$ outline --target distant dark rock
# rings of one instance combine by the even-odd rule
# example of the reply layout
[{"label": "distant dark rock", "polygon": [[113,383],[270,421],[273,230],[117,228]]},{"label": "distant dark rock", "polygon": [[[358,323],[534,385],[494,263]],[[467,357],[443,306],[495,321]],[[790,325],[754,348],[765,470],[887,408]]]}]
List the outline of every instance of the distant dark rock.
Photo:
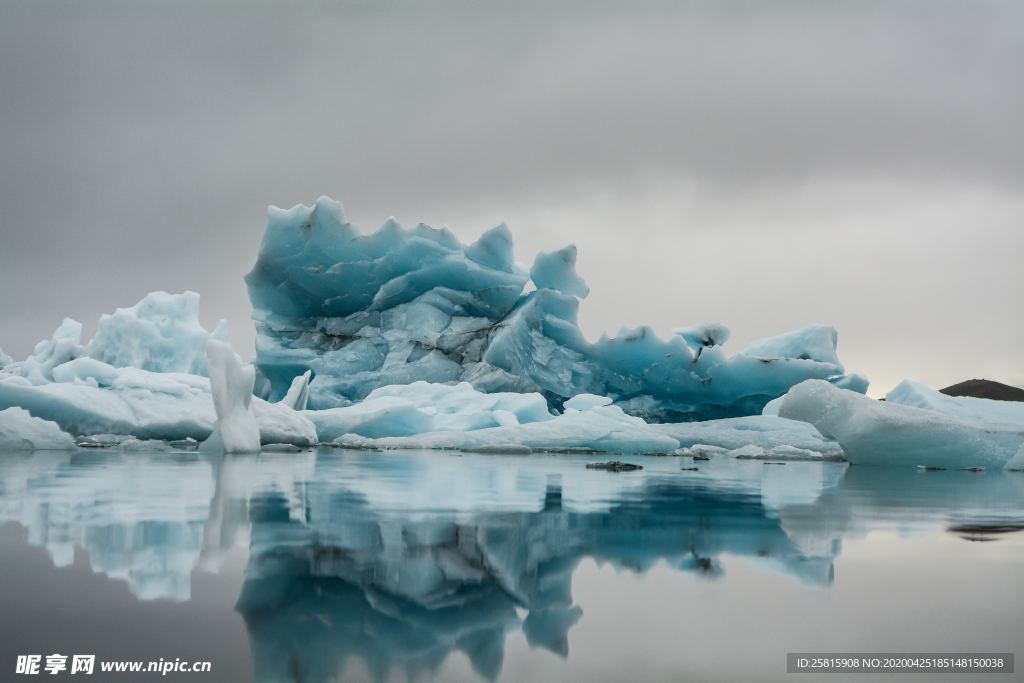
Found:
[{"label": "distant dark rock", "polygon": [[942,393],[951,396],[963,396],[996,400],[1024,402],[1024,389],[985,379],[972,379],[938,390]]},{"label": "distant dark rock", "polygon": [[621,472],[641,470],[644,468],[639,465],[617,461],[609,461],[605,462],[597,462],[587,463],[586,468],[589,469],[603,470],[615,472]]}]

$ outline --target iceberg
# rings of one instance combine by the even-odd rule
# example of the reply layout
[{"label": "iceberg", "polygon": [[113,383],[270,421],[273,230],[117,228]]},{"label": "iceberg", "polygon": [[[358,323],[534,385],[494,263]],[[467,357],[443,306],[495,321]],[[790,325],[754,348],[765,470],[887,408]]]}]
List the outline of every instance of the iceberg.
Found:
[{"label": "iceberg", "polygon": [[809,380],[789,389],[779,412],[779,417],[808,422],[824,436],[838,441],[850,464],[920,466],[947,468],[1003,468],[1024,444],[1024,425],[997,424],[975,418],[907,405],[878,401],[820,380]]},{"label": "iceberg", "polygon": [[719,323],[681,329],[662,340],[648,327],[621,330],[618,335],[588,342],[577,324],[578,306],[590,290],[575,270],[576,247],[538,255],[530,269],[515,262],[511,232],[502,224],[465,245],[449,231],[421,224],[405,229],[392,219],[366,236],[346,221],[341,204],[323,196],[313,205],[269,210],[267,227],[256,263],[246,279],[257,330],[257,367],[269,384],[267,399],[282,400],[295,377],[310,370],[309,408],[320,409],[344,407],[361,400],[380,387],[424,381],[434,383],[467,382],[482,392],[540,393],[552,410],[561,410],[563,402],[582,393],[608,397],[626,413],[662,423],[753,415],[798,382],[815,377],[863,390],[867,381],[847,373],[836,355],[836,330],[818,325],[757,342],[729,358],[722,347],[730,332]]},{"label": "iceberg", "polygon": [[21,408],[11,407],[0,411],[0,451],[45,450],[65,450],[73,448],[75,444],[70,435],[61,430],[57,424],[34,417]]},{"label": "iceberg", "polygon": [[[71,436],[118,435],[147,439],[204,441],[212,434],[216,418],[205,356],[207,342],[227,335],[222,325],[208,335],[197,322],[198,294],[171,295],[159,292],[147,296],[135,306],[102,318],[96,337],[88,345],[81,342],[82,324],[66,318],[50,339],[39,342],[28,359],[7,364],[0,372],[0,410],[13,407],[22,408],[34,417],[53,422]],[[252,406],[263,443],[286,443],[305,447],[316,442],[315,427],[294,408],[253,397]],[[201,344],[203,359],[194,356]]]},{"label": "iceberg", "polygon": [[216,340],[208,340],[207,345],[208,365],[212,399],[217,417],[217,421],[210,437],[203,445],[205,449],[216,452],[231,453],[259,452],[260,448],[260,430],[252,405],[255,368],[251,366],[242,366],[230,345]]},{"label": "iceberg", "polygon": [[82,343],[82,324],[67,317],[49,339],[38,343],[25,361],[0,363],[0,371],[25,377],[35,386],[54,381],[70,381],[53,377],[54,369],[76,359],[92,359],[102,364],[88,367],[134,368],[163,373],[175,372],[206,376],[206,340],[227,338],[226,320],[221,320],[214,332],[207,332],[198,321],[200,296],[190,291],[175,295],[159,291],[148,294],[134,306],[116,309],[115,313],[101,315],[94,338],[87,344]]},{"label": "iceberg", "polygon": [[190,291],[175,295],[159,291],[150,293],[134,306],[116,309],[115,313],[101,316],[95,336],[88,346],[88,356],[117,367],[131,367],[158,372],[178,372],[200,375],[207,375],[206,343],[209,339],[227,341],[227,320],[221,319],[213,332],[207,332],[198,321],[200,294]]}]

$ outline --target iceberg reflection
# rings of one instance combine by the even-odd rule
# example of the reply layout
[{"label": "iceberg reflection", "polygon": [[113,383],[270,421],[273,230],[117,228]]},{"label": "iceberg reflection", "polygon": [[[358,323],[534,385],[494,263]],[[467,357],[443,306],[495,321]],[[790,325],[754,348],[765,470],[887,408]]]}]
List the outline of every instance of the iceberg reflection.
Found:
[{"label": "iceberg reflection", "polygon": [[646,469],[622,475],[585,469],[582,456],[497,456],[433,453],[376,453],[323,450],[213,458],[195,453],[41,453],[0,457],[0,522],[16,522],[28,530],[29,543],[45,548],[57,567],[71,563],[76,545],[87,550],[93,571],[127,582],[138,599],[189,600],[192,571],[218,571],[228,550],[248,546],[248,562],[237,607],[249,631],[257,677],[262,680],[328,680],[358,659],[378,681],[396,670],[414,676],[437,671],[453,652],[462,652],[481,676],[494,679],[501,670],[507,636],[520,631],[529,645],[568,657],[571,629],[585,614],[573,598],[571,577],[585,558],[640,573],[659,563],[710,580],[723,576],[722,557],[727,555],[815,586],[831,586],[843,540],[883,528],[908,533],[985,528],[1012,530],[1024,520],[1024,477],[1010,473],[920,472],[853,467],[832,463],[789,463],[784,466],[723,459],[699,463],[697,471],[681,471],[679,458],[635,458]]}]

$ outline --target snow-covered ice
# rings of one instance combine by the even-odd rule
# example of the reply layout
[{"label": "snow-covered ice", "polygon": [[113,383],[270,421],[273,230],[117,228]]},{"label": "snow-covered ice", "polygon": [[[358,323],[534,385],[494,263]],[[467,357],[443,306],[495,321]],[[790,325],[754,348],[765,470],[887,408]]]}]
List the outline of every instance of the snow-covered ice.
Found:
[{"label": "snow-covered ice", "polygon": [[928,409],[875,400],[852,391],[838,388],[826,382],[811,380],[794,387],[787,393],[779,413],[782,418],[805,421],[814,426],[821,434],[838,442],[851,464],[922,466],[953,468],[979,467],[993,469],[1002,469],[1024,443],[1024,425],[1005,425]]},{"label": "snow-covered ice", "polygon": [[682,329],[662,340],[649,328],[624,329],[615,337],[588,342],[577,325],[577,310],[589,289],[575,270],[576,251],[573,246],[538,256],[530,270],[515,262],[511,234],[503,224],[483,234],[477,242],[465,246],[447,229],[436,230],[422,224],[405,229],[392,219],[372,234],[363,235],[346,221],[340,204],[322,196],[313,207],[271,208],[258,260],[246,278],[257,328],[257,365],[270,384],[269,399],[281,400],[297,375],[313,370],[308,407],[316,409],[346,406],[369,395],[375,388],[421,380],[437,383],[468,382],[484,392],[540,392],[554,410],[571,397],[587,393],[609,397],[628,413],[661,422],[752,415],[795,383],[814,377],[844,383],[854,389],[866,385],[861,378],[847,375],[835,352],[836,336],[832,327],[816,326],[764,340],[729,358],[722,348],[729,330],[719,323]]}]

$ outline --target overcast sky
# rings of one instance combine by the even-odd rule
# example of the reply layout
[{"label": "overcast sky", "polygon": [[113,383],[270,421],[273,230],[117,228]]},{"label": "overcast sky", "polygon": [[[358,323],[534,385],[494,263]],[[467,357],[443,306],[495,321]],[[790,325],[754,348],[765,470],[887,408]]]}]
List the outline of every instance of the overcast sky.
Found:
[{"label": "overcast sky", "polygon": [[938,386],[977,376],[1024,384],[1024,2],[678,3],[564,3],[559,6],[451,3],[427,11],[408,4],[306,5],[181,2],[0,2],[0,347],[20,359],[66,315],[83,321],[90,336],[99,314],[132,304],[152,289],[199,291],[207,326],[226,316],[238,350],[251,354],[254,333],[242,277],[254,263],[269,204],[289,206],[326,194],[343,201],[348,217],[368,232],[392,214],[404,224],[448,225],[466,242],[503,220],[512,228],[520,261],[573,242],[592,292],[580,311],[588,336],[648,322],[659,332],[710,320],[733,328],[732,351],[754,339],[819,321],[837,326],[843,362],[871,378],[876,396],[906,376]]}]

